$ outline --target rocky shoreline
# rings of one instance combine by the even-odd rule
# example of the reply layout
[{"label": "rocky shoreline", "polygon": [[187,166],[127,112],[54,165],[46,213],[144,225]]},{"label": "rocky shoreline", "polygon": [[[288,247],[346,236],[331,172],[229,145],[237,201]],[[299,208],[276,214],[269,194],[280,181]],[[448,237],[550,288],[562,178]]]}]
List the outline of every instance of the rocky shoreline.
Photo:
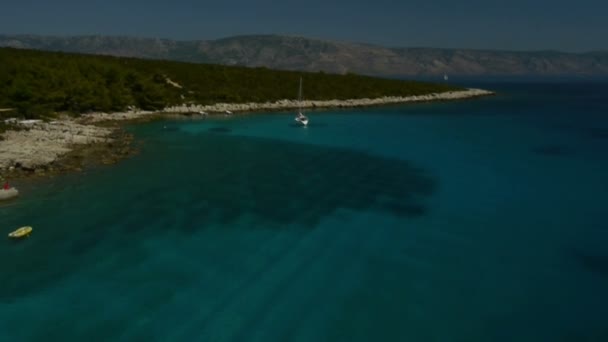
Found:
[{"label": "rocky shoreline", "polygon": [[0,146],[0,178],[13,180],[22,178],[41,177],[46,177],[69,171],[81,171],[86,165],[101,164],[111,164],[135,152],[131,146],[132,137],[118,127],[105,127],[82,124],[72,120],[65,119],[47,123],[35,121],[15,124],[18,130],[9,130],[1,135]]},{"label": "rocky shoreline", "polygon": [[[220,103],[213,105],[186,105],[166,108],[158,112],[135,110],[119,113],[95,113],[85,114],[77,119],[65,119],[49,122],[34,120],[28,120],[13,123],[18,130],[9,130],[0,135],[0,178],[13,179],[31,177],[49,176],[67,171],[78,171],[87,165],[100,164],[112,164],[134,153],[132,137],[115,123],[129,121],[145,121],[159,117],[166,117],[176,115],[195,115],[232,114],[232,112],[250,112],[266,110],[285,110],[297,108],[300,104],[294,100],[281,100],[276,102],[256,103]],[[457,100],[495,94],[489,91],[478,89],[467,90],[406,97],[387,97],[371,99],[334,100],[324,101],[302,101],[301,106],[305,108],[331,108],[358,107],[417,102]]]},{"label": "rocky shoreline", "polygon": [[93,123],[107,121],[112,121],[135,120],[145,118],[149,116],[179,114],[207,116],[205,115],[241,113],[263,111],[289,110],[298,108],[300,106],[305,109],[318,108],[342,108],[365,107],[383,105],[420,102],[460,100],[484,96],[494,95],[494,92],[480,89],[467,89],[460,91],[455,91],[403,97],[395,96],[367,99],[369,98],[358,99],[336,100],[306,100],[299,103],[298,101],[286,99],[274,102],[254,103],[219,103],[212,105],[185,105],[169,107],[156,112],[136,110],[128,112],[108,114],[109,113],[93,113],[83,116],[84,122]]}]

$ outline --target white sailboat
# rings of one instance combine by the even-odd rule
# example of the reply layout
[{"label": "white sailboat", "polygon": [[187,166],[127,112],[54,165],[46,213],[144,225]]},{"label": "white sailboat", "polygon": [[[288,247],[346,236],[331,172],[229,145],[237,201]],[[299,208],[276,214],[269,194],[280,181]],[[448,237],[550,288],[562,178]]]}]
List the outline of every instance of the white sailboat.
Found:
[{"label": "white sailboat", "polygon": [[444,81],[448,81],[448,75],[444,73],[444,77],[443,75]]},{"label": "white sailboat", "polygon": [[309,121],[308,117],[303,114],[302,107],[302,78],[300,78],[299,90],[298,97],[298,104],[299,108],[298,109],[298,113],[296,116],[295,121],[297,122],[301,125],[305,127],[307,126]]}]

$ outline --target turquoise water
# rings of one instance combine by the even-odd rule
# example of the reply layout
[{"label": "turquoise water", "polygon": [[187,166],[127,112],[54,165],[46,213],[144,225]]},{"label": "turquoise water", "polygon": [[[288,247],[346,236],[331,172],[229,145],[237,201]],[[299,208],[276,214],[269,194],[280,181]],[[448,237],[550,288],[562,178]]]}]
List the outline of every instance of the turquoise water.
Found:
[{"label": "turquoise water", "polygon": [[608,86],[601,84],[485,84],[500,95],[471,101],[312,112],[310,128],[292,126],[292,113],[277,113],[196,121],[166,121],[130,127],[141,143],[139,155],[114,166],[100,167],[46,181],[17,184],[23,195],[18,201],[0,205],[1,226],[5,233],[25,224],[34,226],[34,234],[24,242],[0,242],[0,341],[522,341],[608,341],[608,222]]}]

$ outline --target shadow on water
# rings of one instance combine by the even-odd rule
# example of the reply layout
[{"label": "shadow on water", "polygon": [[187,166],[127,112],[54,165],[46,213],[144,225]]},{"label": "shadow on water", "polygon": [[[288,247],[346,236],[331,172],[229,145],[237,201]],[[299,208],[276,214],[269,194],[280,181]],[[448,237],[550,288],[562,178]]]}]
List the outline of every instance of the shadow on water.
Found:
[{"label": "shadow on water", "polygon": [[175,126],[170,126],[164,125],[166,126],[163,126],[162,130],[168,132],[175,132],[180,131],[179,127]]},{"label": "shadow on water", "polygon": [[209,132],[218,133],[229,133],[233,131],[229,128],[225,127],[212,127],[208,129]]},{"label": "shadow on water", "polygon": [[539,146],[532,149],[533,153],[544,156],[550,156],[554,157],[567,156],[571,155],[572,153],[567,147],[559,145],[546,145],[542,146]]},{"label": "shadow on water", "polygon": [[310,127],[318,128],[321,127],[328,127],[328,124],[326,123],[319,123],[311,122],[305,127],[304,128],[301,124],[295,123],[291,123],[290,122],[289,127],[296,128],[300,128],[304,129]]},{"label": "shadow on water", "polygon": [[570,256],[574,258],[578,263],[580,265],[586,269],[595,273],[603,276],[608,277],[608,254],[604,254],[590,253],[582,251],[578,249],[573,249],[568,252]]},{"label": "shadow on water", "polygon": [[[250,220],[249,229],[276,229],[313,228],[324,218],[340,209],[356,211],[376,210],[407,218],[421,217],[428,211],[424,201],[436,190],[436,180],[424,171],[406,161],[381,157],[354,150],[208,132],[169,143],[163,140],[147,143],[143,155],[132,161],[132,169],[119,167],[101,175],[86,191],[65,193],[63,201],[53,201],[36,215],[45,218],[44,225],[56,228],[47,237],[37,233],[21,250],[0,250],[0,256],[4,279],[0,284],[0,300],[10,300],[47,287],[88,264],[99,263],[98,257],[109,245],[115,250],[127,249],[136,252],[139,241],[173,231],[188,235],[214,224],[229,228],[240,219]],[[22,260],[8,262],[15,254],[28,256]],[[145,258],[145,252],[138,253],[136,258]],[[115,196],[115,189],[122,189],[119,197]],[[69,212],[64,209],[69,202]]]},{"label": "shadow on water", "polygon": [[608,127],[607,129],[601,128],[592,128],[594,129],[590,129],[588,133],[589,137],[593,139],[608,139]]}]

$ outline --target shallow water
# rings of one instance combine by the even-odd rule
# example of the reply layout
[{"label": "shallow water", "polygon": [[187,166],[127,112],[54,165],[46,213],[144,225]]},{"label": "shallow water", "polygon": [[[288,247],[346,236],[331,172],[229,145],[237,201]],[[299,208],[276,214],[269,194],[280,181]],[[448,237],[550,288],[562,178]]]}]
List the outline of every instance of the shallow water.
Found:
[{"label": "shallow water", "polygon": [[608,341],[608,248],[608,176],[608,87],[604,84],[486,84],[499,96],[458,102],[312,112],[310,128],[296,127],[290,112],[193,121],[170,121],[140,125],[130,128],[142,142],[140,155],[112,167],[100,167],[42,182],[19,184],[23,197],[0,208],[4,231],[26,224],[34,226],[34,234],[24,242],[0,242],[0,340],[177,341],[371,341]]}]

